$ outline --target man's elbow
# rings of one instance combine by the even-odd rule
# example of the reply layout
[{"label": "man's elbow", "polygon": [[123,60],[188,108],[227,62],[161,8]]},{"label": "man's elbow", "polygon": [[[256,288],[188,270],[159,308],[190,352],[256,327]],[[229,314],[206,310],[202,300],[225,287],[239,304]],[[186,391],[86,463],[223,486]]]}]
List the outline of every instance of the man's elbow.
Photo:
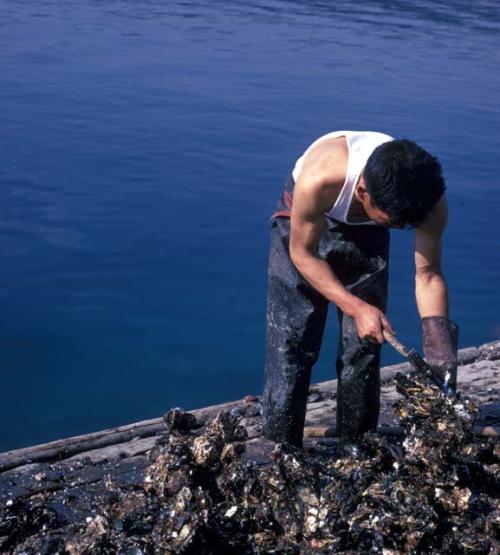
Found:
[{"label": "man's elbow", "polygon": [[444,276],[442,271],[440,267],[436,266],[427,266],[424,268],[418,269],[415,276],[416,285],[425,287],[433,284],[439,282],[444,282]]},{"label": "man's elbow", "polygon": [[298,247],[290,246],[290,258],[295,267],[301,272],[307,265],[307,262],[310,255],[305,249]]},{"label": "man's elbow", "polygon": [[302,250],[292,246],[290,248],[290,258],[295,267],[300,268],[298,267],[302,264],[303,258],[303,254]]}]

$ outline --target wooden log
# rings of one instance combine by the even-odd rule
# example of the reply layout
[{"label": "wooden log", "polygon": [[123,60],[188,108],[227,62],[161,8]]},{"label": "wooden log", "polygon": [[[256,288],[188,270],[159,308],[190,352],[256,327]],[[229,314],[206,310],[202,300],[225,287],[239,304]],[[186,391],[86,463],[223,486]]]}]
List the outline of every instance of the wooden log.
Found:
[{"label": "wooden log", "polygon": [[479,358],[486,360],[496,360],[500,359],[500,339],[495,341],[481,345],[479,348],[480,354]]},{"label": "wooden log", "polygon": [[149,437],[161,432],[165,431],[165,425],[162,418],[158,418],[124,426],[108,429],[98,432],[58,440],[48,443],[6,452],[0,455],[0,472],[25,464],[36,462],[47,462],[60,460],[85,451],[89,451],[129,441],[135,438]]},{"label": "wooden log", "polygon": [[332,400],[325,401],[321,401],[316,403],[312,403],[307,405],[307,415],[311,415],[315,414],[334,409],[336,407],[336,403]]},{"label": "wooden log", "polygon": [[[306,426],[304,429],[304,437],[313,438],[338,437],[336,428],[332,426]],[[498,437],[500,431],[500,427],[486,426],[475,426],[474,431],[475,435],[485,437]],[[404,430],[398,426],[380,426],[376,429],[378,434],[385,435],[404,436]]]},{"label": "wooden log", "polygon": [[[165,431],[164,418],[157,418],[122,426],[116,427],[96,432],[58,440],[43,444],[10,451],[0,454],[0,472],[23,465],[32,463],[58,461],[82,453],[131,441],[136,438],[144,438],[154,436]],[[473,347],[459,350],[458,357],[460,364],[468,364],[481,359],[494,360],[500,357],[500,340],[477,348]],[[311,415],[315,417],[320,413],[322,409],[333,405],[332,400],[336,398],[337,380],[335,379],[313,385],[314,389],[324,396],[328,395],[331,399],[323,399],[317,403],[309,403]],[[202,425],[210,418],[222,411],[237,407],[245,406],[244,400],[237,400],[189,411],[196,416],[198,426]],[[390,366],[381,369],[381,380],[383,384],[388,382],[399,372],[413,372],[410,364],[404,363]],[[481,434],[487,433],[493,437],[497,435],[497,428],[489,427],[488,431]]]},{"label": "wooden log", "polygon": [[[337,431],[335,426],[306,426],[304,429],[304,437],[311,438],[315,438],[338,437]],[[403,429],[397,426],[379,426],[377,429],[377,433],[384,435],[396,435],[398,436],[403,435]]]},{"label": "wooden log", "polygon": [[[47,443],[0,453],[0,472],[34,462],[49,462],[62,460],[77,454],[127,442],[137,438],[147,438],[165,432],[166,428],[163,417],[161,417],[91,433],[57,440]],[[215,416],[221,411],[244,405],[243,400],[237,400],[190,411],[196,417],[197,425],[203,425],[207,419]]]},{"label": "wooden log", "polygon": [[241,399],[220,404],[197,409],[188,411],[196,416],[197,425],[203,425],[208,419],[216,416],[219,412],[227,410],[231,410],[233,408],[244,407],[246,403]]},{"label": "wooden log", "polygon": [[129,458],[146,453],[153,448],[159,436],[152,436],[150,437],[142,438],[117,444],[110,445],[102,448],[78,453],[64,460],[65,463],[73,463],[77,461],[91,461],[93,464],[110,461],[118,461],[125,458]]},{"label": "wooden log", "polygon": [[320,426],[306,426],[304,429],[304,437],[313,438],[336,437],[336,427]]}]

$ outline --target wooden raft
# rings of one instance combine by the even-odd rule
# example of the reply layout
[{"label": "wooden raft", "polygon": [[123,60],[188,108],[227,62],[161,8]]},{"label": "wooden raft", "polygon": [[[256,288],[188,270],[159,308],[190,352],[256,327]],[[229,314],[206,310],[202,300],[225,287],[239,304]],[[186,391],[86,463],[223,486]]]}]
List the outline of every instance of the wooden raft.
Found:
[{"label": "wooden raft", "polygon": [[[21,496],[25,498],[43,492],[83,488],[93,484],[99,486],[107,476],[130,483],[141,483],[143,476],[143,469],[148,464],[147,453],[167,430],[161,417],[127,425],[6,452],[0,454],[0,502]],[[459,351],[458,388],[475,401],[481,409],[476,431],[493,436],[497,434],[500,424],[500,340],[477,347],[466,348]],[[334,442],[337,379],[311,385],[306,417],[305,444],[309,447]],[[222,410],[239,409],[246,415],[242,420],[249,433],[248,446],[261,436],[259,406],[260,397],[252,399],[242,399],[190,411],[196,418],[198,427]],[[409,364],[405,363],[381,368],[382,387],[381,396],[380,432],[385,433],[398,433],[397,423],[394,419],[392,404],[399,396],[392,381],[397,372],[413,373]]]}]

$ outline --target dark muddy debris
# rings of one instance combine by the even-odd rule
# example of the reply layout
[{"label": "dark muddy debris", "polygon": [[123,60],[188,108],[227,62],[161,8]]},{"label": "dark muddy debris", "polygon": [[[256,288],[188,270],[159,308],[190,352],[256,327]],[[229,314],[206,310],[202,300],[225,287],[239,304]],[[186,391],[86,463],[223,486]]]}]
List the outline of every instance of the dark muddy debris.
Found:
[{"label": "dark muddy debris", "polygon": [[[403,553],[486,554],[500,552],[500,449],[494,439],[478,439],[472,432],[477,409],[467,398],[445,398],[438,388],[424,379],[400,374],[396,377],[397,387],[403,398],[395,403],[395,412],[406,434],[401,438],[368,434],[362,439],[360,458],[332,456],[331,452],[301,450],[287,444],[267,445],[268,463],[251,459],[246,451],[247,432],[242,423],[246,411],[224,411],[197,430],[194,416],[175,408],[165,416],[168,432],[149,453],[143,484],[119,482],[107,476],[104,490],[91,499],[86,517],[75,522],[57,505],[48,491],[8,504],[0,510],[0,552],[17,554],[56,553],[73,555],[102,554],[142,555],[159,554],[279,554],[378,553],[386,555]],[[259,406],[253,399],[246,407]]]},{"label": "dark muddy debris", "polygon": [[167,428],[170,432],[173,429],[181,431],[186,431],[192,429],[196,427],[196,420],[195,416],[190,413],[185,411],[181,408],[173,408],[166,413],[163,418]]}]

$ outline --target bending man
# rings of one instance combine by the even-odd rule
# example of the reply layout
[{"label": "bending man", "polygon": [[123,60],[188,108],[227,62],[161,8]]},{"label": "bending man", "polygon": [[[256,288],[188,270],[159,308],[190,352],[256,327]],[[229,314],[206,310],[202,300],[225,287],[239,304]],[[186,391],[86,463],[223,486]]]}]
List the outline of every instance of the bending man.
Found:
[{"label": "bending man", "polygon": [[329,302],[336,304],[340,326],[340,335],[336,361],[338,381],[337,404],[337,428],[343,448],[347,450],[367,431],[376,429],[379,412],[380,380],[380,352],[384,329],[393,330],[385,314],[387,300],[389,228],[415,228],[416,303],[422,319],[425,357],[439,372],[452,371],[452,387],[456,387],[456,343],[458,328],[448,318],[449,307],[446,282],[441,271],[441,238],[447,222],[445,186],[438,160],[412,141],[396,140],[385,134],[373,132],[337,131],[323,136],[313,143],[297,161],[272,219],[267,310],[266,367],[263,401],[263,436],[276,442],[288,442],[301,447],[312,367],[318,359]]}]

